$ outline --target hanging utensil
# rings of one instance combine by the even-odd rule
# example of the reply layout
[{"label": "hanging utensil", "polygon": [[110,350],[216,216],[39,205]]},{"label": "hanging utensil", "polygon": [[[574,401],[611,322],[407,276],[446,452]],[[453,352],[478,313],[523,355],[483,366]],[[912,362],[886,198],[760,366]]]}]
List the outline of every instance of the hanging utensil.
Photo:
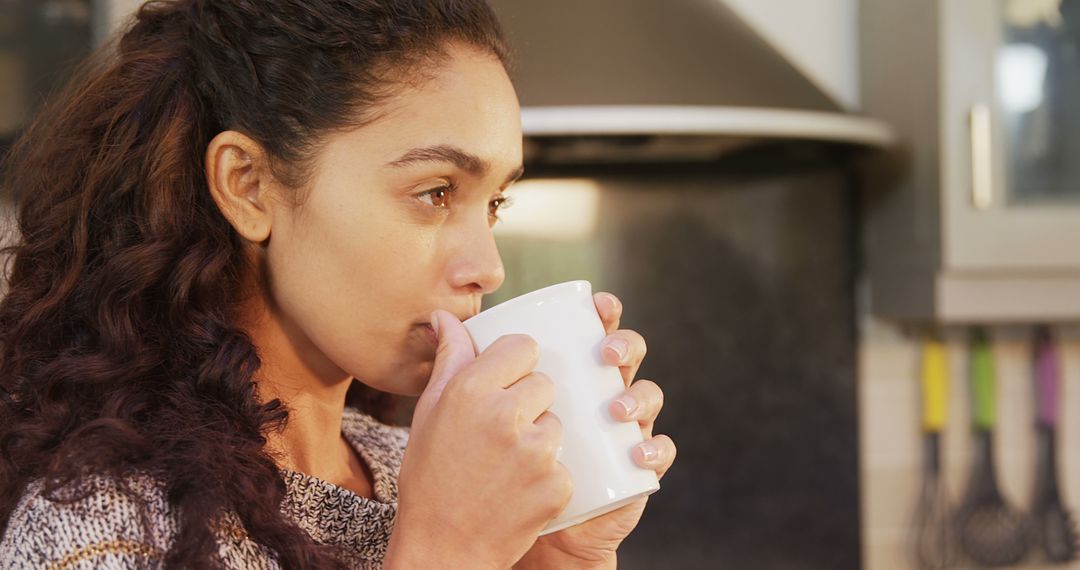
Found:
[{"label": "hanging utensil", "polygon": [[920,373],[922,395],[922,430],[924,435],[923,484],[913,526],[916,558],[920,569],[928,570],[944,569],[951,565],[954,558],[950,532],[946,490],[941,475],[940,446],[947,415],[949,378],[948,363],[945,347],[937,336],[928,336],[922,344]]},{"label": "hanging utensil", "polygon": [[1077,557],[1077,537],[1074,520],[1062,503],[1057,483],[1056,430],[1059,421],[1060,362],[1054,340],[1046,327],[1039,327],[1036,331],[1034,354],[1034,372],[1036,387],[1037,419],[1036,424],[1038,457],[1036,471],[1036,479],[1031,520],[1036,540],[1048,562],[1061,563],[1072,561]]},{"label": "hanging utensil", "polygon": [[996,374],[991,350],[985,332],[977,329],[973,335],[970,358],[971,393],[973,401],[974,437],[974,458],[971,477],[966,495],[956,514],[957,535],[961,549],[973,561],[980,565],[993,567],[1014,565],[1025,557],[1029,544],[1026,519],[1002,497],[997,484],[993,451],[993,433],[996,422]]}]

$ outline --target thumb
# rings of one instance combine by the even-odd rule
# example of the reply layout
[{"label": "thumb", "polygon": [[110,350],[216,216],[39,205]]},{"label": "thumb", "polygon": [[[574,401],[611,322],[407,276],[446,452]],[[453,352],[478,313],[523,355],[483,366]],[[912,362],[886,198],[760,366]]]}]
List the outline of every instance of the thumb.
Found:
[{"label": "thumb", "polygon": [[432,372],[427,386],[416,404],[412,422],[414,427],[426,420],[439,400],[449,381],[463,369],[475,360],[476,354],[472,340],[466,329],[456,316],[444,310],[437,310],[432,313],[432,325],[436,332],[438,341]]}]

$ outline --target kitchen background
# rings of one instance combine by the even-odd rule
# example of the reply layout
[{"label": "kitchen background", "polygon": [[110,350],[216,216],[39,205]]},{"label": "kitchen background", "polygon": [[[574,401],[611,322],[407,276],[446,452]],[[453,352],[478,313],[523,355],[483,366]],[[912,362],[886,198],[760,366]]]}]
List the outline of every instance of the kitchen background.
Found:
[{"label": "kitchen background", "polygon": [[[1062,501],[1074,507],[1080,488],[1080,281],[1080,190],[1072,160],[1077,58],[1072,0],[611,0],[527,2],[493,0],[520,58],[515,75],[523,105],[529,176],[511,191],[515,201],[497,232],[509,278],[485,306],[547,284],[584,277],[625,302],[624,326],[644,333],[650,350],[640,375],[663,385],[667,404],[656,429],[679,443],[679,460],[620,553],[621,568],[917,569],[915,518],[926,478],[923,387],[947,386],[941,434],[940,460],[949,513],[964,498],[975,458],[970,394],[972,324],[986,324],[997,382],[996,482],[1008,502],[1025,512],[1031,508],[1038,459],[1033,362],[1034,324],[1050,324],[1062,372],[1057,464]],[[134,0],[0,0],[0,144],[7,144],[69,68],[140,3]],[[923,372],[928,337],[941,338],[947,373]],[[1016,568],[1080,568],[1080,563],[1049,566],[1034,547]],[[951,567],[977,567],[962,556]]]}]

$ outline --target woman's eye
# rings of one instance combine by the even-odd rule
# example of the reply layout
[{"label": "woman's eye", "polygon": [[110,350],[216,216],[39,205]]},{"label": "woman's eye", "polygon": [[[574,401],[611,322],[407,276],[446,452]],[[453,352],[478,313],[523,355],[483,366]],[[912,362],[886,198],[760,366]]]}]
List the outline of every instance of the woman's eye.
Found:
[{"label": "woman's eye", "polygon": [[493,199],[490,204],[490,216],[496,220],[500,219],[498,212],[507,208],[513,204],[513,198],[504,195],[500,195]]},{"label": "woman's eye", "polygon": [[432,189],[422,193],[419,195],[420,199],[428,203],[437,208],[444,208],[448,207],[448,203],[453,190],[452,186],[447,185]]},{"label": "woman's eye", "polygon": [[[418,198],[423,202],[439,210],[448,210],[452,201],[457,188],[452,184],[436,187],[418,194]],[[498,212],[510,206],[513,202],[512,198],[500,194],[493,198],[489,203],[489,217],[496,221],[500,219]]]}]

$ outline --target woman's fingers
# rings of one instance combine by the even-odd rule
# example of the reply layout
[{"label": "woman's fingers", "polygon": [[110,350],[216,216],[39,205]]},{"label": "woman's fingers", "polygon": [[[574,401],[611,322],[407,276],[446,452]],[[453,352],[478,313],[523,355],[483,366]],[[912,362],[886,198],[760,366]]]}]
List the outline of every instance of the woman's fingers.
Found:
[{"label": "woman's fingers", "polygon": [[634,330],[617,330],[606,337],[601,345],[601,358],[604,363],[614,366],[618,366],[623,377],[624,384],[629,385],[633,380],[647,352],[647,346],[643,337]]},{"label": "woman's fingers", "polygon": [[618,329],[623,309],[622,303],[614,294],[604,292],[594,294],[593,299],[607,335],[601,347],[601,355],[602,361],[608,364],[619,367],[624,380],[624,384],[629,385],[636,374],[646,353],[646,346],[643,337],[635,331]]},{"label": "woman's fingers", "polygon": [[528,437],[535,445],[540,445],[542,449],[542,456],[549,461],[556,461],[564,432],[564,428],[559,418],[550,411],[545,411],[534,422]]},{"label": "woman's fingers", "polygon": [[662,478],[674,462],[677,452],[676,447],[672,439],[665,435],[657,435],[634,447],[632,453],[635,463],[644,468],[655,470],[658,477]]},{"label": "woman's fingers", "polygon": [[618,330],[623,307],[620,299],[609,293],[603,292],[594,294],[594,301],[607,335],[601,346],[601,357],[603,362],[618,367],[628,388],[625,393],[611,403],[609,410],[615,421],[638,421],[646,441],[634,448],[632,454],[636,463],[642,467],[656,470],[658,477],[663,477],[674,461],[676,454],[674,442],[667,435],[651,436],[655,420],[664,404],[663,393],[657,384],[648,380],[633,380],[647,352],[646,340],[634,330]]},{"label": "woman's fingers", "polygon": [[610,403],[609,408],[612,418],[618,421],[638,421],[646,437],[650,437],[653,424],[664,404],[664,395],[662,389],[654,382],[642,379],[635,382],[621,395]]},{"label": "woman's fingers", "polygon": [[601,292],[593,295],[593,299],[599,315],[604,326],[605,332],[609,334],[618,329],[623,307],[621,302],[615,295],[605,292]]},{"label": "woman's fingers", "polygon": [[533,372],[515,382],[507,389],[507,393],[510,397],[505,402],[511,409],[507,411],[517,416],[519,422],[533,423],[551,407],[554,402],[556,390],[554,383],[549,377],[541,372]]}]

